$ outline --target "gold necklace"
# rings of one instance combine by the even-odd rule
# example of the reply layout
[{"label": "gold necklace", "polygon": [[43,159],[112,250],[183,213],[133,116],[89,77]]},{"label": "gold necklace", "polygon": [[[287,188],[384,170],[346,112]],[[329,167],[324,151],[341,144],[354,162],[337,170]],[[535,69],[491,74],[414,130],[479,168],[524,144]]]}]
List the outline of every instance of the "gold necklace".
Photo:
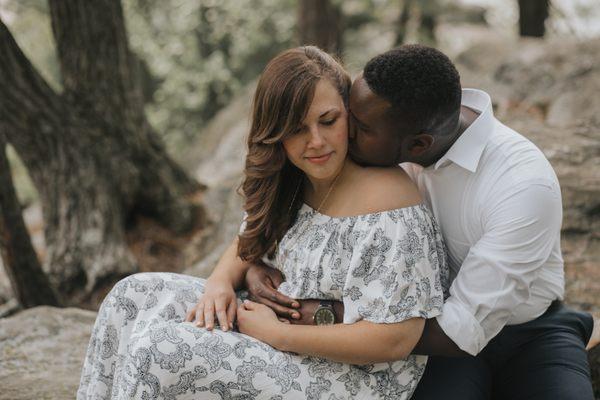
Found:
[{"label": "gold necklace", "polygon": [[[333,189],[339,177],[342,174],[343,166],[342,169],[334,179],[328,191],[316,210],[316,213],[320,213],[321,208],[325,203]],[[282,265],[281,260],[278,256],[279,254],[279,244],[277,240],[275,242],[275,252],[276,264],[280,266]],[[302,184],[302,180],[300,180],[293,197],[288,211],[290,213],[292,208],[298,192],[301,184]],[[307,228],[307,231],[312,225],[312,219],[309,221],[311,222]],[[295,239],[297,240],[293,242],[294,246],[299,239]],[[291,247],[292,245],[288,246]],[[287,258],[287,252],[286,255]]]}]

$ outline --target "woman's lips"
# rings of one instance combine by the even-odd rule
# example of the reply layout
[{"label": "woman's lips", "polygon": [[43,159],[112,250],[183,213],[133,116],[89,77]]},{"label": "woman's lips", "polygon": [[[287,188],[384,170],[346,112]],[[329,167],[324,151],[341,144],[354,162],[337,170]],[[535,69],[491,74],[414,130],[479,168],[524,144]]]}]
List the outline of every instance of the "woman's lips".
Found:
[{"label": "woman's lips", "polygon": [[306,157],[307,160],[312,163],[319,164],[323,164],[328,161],[333,152],[331,152],[329,153],[319,157]]}]

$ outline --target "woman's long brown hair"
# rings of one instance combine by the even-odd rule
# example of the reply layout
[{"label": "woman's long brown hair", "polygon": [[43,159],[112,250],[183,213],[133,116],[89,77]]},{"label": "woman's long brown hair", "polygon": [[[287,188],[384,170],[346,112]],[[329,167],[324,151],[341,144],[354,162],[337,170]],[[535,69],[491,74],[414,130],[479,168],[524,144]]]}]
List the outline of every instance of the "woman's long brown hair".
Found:
[{"label": "woman's long brown hair", "polygon": [[282,141],[296,132],[305,118],[313,99],[316,85],[320,79],[327,79],[337,90],[344,100],[346,107],[351,83],[349,75],[333,57],[315,46],[305,46],[284,51],[269,62],[260,77],[253,101],[252,122],[247,142],[248,148],[244,172],[245,178],[241,186],[241,191],[245,198],[244,208],[247,214],[245,230],[239,235],[238,255],[245,261],[257,262],[266,254],[272,257],[275,249],[275,244],[285,233],[293,223],[303,198],[302,183],[304,173],[287,160]]}]

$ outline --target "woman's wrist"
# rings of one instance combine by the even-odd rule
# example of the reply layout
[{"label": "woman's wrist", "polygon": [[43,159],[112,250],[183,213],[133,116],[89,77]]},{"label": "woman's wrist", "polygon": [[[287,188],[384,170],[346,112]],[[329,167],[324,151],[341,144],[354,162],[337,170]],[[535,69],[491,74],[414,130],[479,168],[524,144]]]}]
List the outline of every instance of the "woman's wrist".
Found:
[{"label": "woman's wrist", "polygon": [[280,323],[279,328],[273,332],[273,338],[271,346],[281,351],[285,351],[287,352],[292,351],[289,346],[292,341],[293,343],[292,337],[291,339],[292,334],[291,330],[293,329],[291,324],[284,323]]},{"label": "woman's wrist", "polygon": [[231,278],[226,275],[218,273],[215,270],[215,273],[211,274],[207,280],[207,284],[218,286],[224,286],[231,287],[231,289],[235,291],[234,283],[231,279]]}]

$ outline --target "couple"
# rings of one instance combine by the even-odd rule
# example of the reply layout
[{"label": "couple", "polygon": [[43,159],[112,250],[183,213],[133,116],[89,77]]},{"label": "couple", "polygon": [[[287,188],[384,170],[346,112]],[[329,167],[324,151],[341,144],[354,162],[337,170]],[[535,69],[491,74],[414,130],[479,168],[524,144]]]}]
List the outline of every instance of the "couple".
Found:
[{"label": "couple", "polygon": [[[449,59],[435,49],[411,44],[373,58],[353,84],[344,69],[329,55],[312,46],[291,49],[275,57],[266,67],[256,89],[243,186],[245,217],[239,234],[222,257],[208,280],[172,273],[139,273],[119,281],[103,301],[92,333],[77,395],[77,399],[361,399],[593,399],[585,346],[592,333],[592,316],[570,310],[561,305],[564,281],[559,239],[562,211],[559,184],[547,160],[534,145],[493,118],[490,96],[478,90],[461,90],[459,76]],[[234,291],[246,286],[254,303]]]}]

